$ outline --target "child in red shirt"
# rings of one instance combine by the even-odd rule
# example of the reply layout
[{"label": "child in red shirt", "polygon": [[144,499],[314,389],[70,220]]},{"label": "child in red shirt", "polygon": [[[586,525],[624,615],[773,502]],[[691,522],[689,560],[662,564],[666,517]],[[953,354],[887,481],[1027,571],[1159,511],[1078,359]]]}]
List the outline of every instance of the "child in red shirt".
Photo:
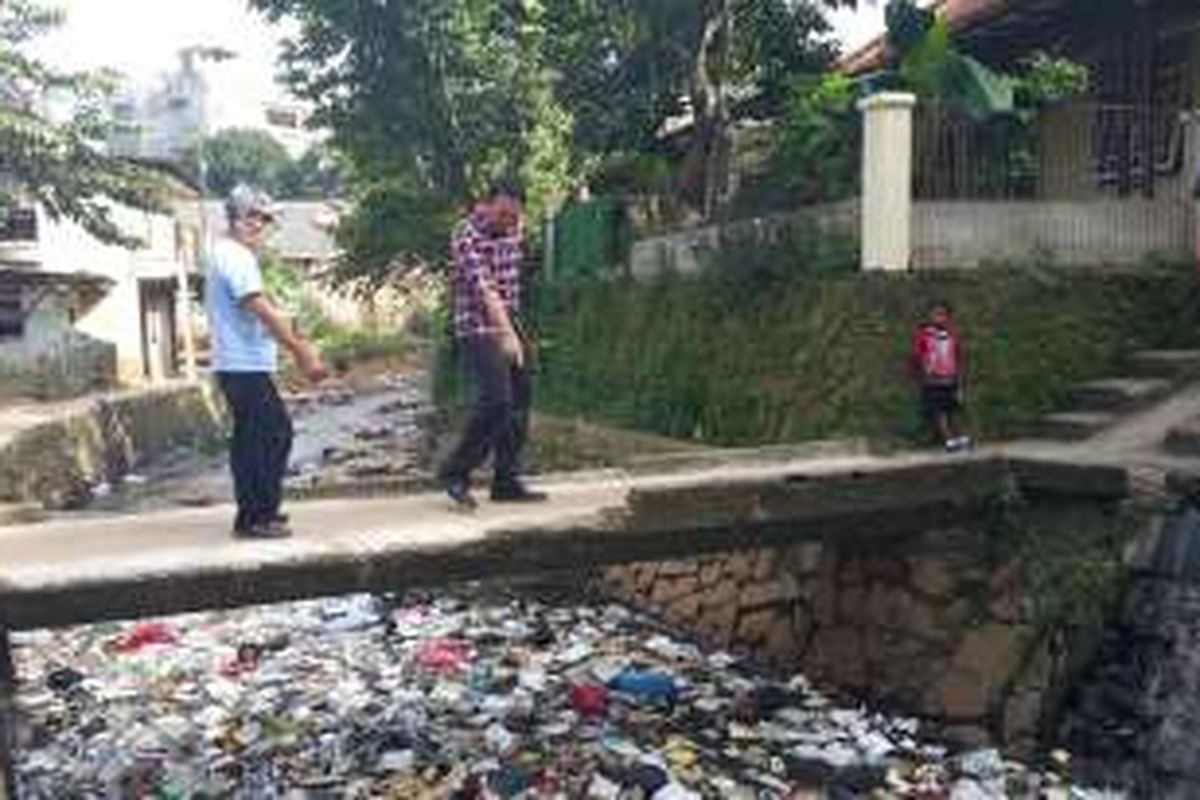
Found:
[{"label": "child in red shirt", "polygon": [[948,452],[956,452],[969,449],[973,443],[970,438],[955,431],[955,418],[962,408],[963,354],[962,339],[953,321],[952,310],[946,301],[937,301],[930,306],[927,319],[918,326],[912,343],[912,364],[920,386],[922,411],[935,434]]}]

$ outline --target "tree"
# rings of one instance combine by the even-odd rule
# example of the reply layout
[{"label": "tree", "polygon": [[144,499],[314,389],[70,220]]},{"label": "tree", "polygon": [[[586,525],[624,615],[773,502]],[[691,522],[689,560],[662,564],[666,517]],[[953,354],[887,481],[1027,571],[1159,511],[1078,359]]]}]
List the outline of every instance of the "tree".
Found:
[{"label": "tree", "polygon": [[[502,173],[519,174],[528,186],[533,216],[581,182],[610,154],[654,151],[664,121],[692,105],[697,133],[691,140],[694,202],[711,206],[732,112],[729,89],[736,79],[770,86],[771,103],[782,103],[781,73],[826,58],[832,51],[822,43],[816,57],[807,37],[797,44],[787,37],[821,31],[814,0],[382,0],[352,4],[339,0],[250,0],[273,21],[288,15],[300,31],[284,48],[285,78],[295,93],[315,105],[314,123],[333,131],[332,145],[347,161],[347,186],[358,210],[340,232],[354,270],[384,276],[402,253],[405,262],[442,261],[449,219],[480,186]],[[746,34],[756,40],[738,46],[739,18],[747,18]],[[774,31],[782,19],[789,28]]]},{"label": "tree", "polygon": [[341,230],[351,272],[383,279],[397,263],[442,262],[450,218],[474,192],[492,179],[508,174],[522,176],[530,192],[530,205],[535,214],[570,184],[571,122],[554,93],[554,77],[545,60],[546,14],[541,0],[501,3],[482,0],[416,0],[349,4],[335,0],[251,0],[273,20],[286,14],[299,23],[300,33],[285,46],[285,78],[294,92],[314,105],[313,123],[332,130],[331,145],[345,158],[349,195],[358,211]]},{"label": "tree", "polygon": [[257,186],[276,196],[290,196],[293,165],[293,160],[283,145],[270,134],[262,130],[234,128],[222,131],[204,140],[200,145],[206,170],[205,187],[212,195],[223,197],[238,183],[247,183]]},{"label": "tree", "polygon": [[[156,172],[131,162],[107,156],[101,147],[108,131],[107,100],[113,88],[113,76],[105,73],[62,73],[24,54],[22,46],[59,23],[62,15],[39,6],[34,0],[0,0],[0,221],[6,218],[17,203],[36,202],[52,217],[72,219],[101,241],[135,247],[139,241],[115,225],[110,210],[113,202],[146,209],[162,208],[165,201],[163,182]],[[46,111],[52,98],[70,106],[69,119],[59,122],[51,120]]]},{"label": "tree", "polygon": [[[728,135],[731,122],[742,114],[770,118],[784,111],[792,79],[799,74],[816,74],[828,68],[836,54],[824,8],[854,3],[817,0],[630,0],[618,4],[604,0],[550,0],[547,13],[551,21],[551,60],[561,78],[560,95],[576,122],[575,144],[597,159],[660,149],[659,136],[667,119],[690,111],[694,126],[678,184],[692,204],[710,214],[715,208],[730,149]],[[733,104],[731,97],[733,89],[751,89],[752,100]]]},{"label": "tree", "polygon": [[211,196],[222,197],[241,182],[257,186],[279,199],[327,199],[341,196],[343,189],[342,171],[333,152],[324,144],[313,145],[298,158],[292,158],[283,145],[268,132],[256,129],[227,129],[207,139],[200,145],[206,171],[205,187]]},{"label": "tree", "polygon": [[297,159],[291,161],[287,171],[281,196],[298,199],[328,199],[341,197],[344,192],[344,180],[341,168],[334,153],[325,144],[318,144],[309,148]]}]

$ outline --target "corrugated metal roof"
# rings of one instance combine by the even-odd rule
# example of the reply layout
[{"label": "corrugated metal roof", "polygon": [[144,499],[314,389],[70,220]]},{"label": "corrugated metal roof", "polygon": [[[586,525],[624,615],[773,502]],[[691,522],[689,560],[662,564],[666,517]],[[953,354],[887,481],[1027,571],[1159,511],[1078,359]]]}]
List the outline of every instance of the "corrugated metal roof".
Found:
[{"label": "corrugated metal roof", "polygon": [[[274,207],[278,216],[276,223],[268,235],[267,246],[288,260],[310,260],[322,262],[332,259],[339,251],[334,235],[336,224],[344,210],[340,203],[324,201],[280,201]],[[208,200],[203,203],[204,221],[211,236],[221,236],[228,228],[223,200]],[[190,224],[199,226],[199,203],[182,203],[177,208],[180,217]]]}]

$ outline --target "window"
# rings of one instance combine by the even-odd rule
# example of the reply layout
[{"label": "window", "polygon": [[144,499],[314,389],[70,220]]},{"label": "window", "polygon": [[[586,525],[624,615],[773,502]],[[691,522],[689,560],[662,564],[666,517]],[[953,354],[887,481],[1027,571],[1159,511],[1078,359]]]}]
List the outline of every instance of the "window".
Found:
[{"label": "window", "polygon": [[24,338],[25,318],[23,304],[23,292],[20,286],[0,285],[0,341]]},{"label": "window", "polygon": [[37,215],[33,209],[17,208],[8,214],[7,218],[0,218],[0,242],[7,241],[37,241]]}]

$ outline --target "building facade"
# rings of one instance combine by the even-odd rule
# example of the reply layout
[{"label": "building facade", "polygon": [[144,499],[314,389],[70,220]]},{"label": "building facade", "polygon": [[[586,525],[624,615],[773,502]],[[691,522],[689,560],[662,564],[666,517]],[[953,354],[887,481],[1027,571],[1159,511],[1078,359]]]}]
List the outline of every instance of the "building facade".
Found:
[{"label": "building facade", "polygon": [[187,343],[195,313],[193,296],[197,277],[197,233],[172,214],[143,211],[121,206],[112,207],[113,219],[126,233],[142,241],[142,248],[131,249],[100,243],[75,222],[51,217],[41,207],[31,206],[19,210],[0,231],[0,372],[5,378],[5,394],[61,396],[99,388],[164,382],[186,373]]}]

